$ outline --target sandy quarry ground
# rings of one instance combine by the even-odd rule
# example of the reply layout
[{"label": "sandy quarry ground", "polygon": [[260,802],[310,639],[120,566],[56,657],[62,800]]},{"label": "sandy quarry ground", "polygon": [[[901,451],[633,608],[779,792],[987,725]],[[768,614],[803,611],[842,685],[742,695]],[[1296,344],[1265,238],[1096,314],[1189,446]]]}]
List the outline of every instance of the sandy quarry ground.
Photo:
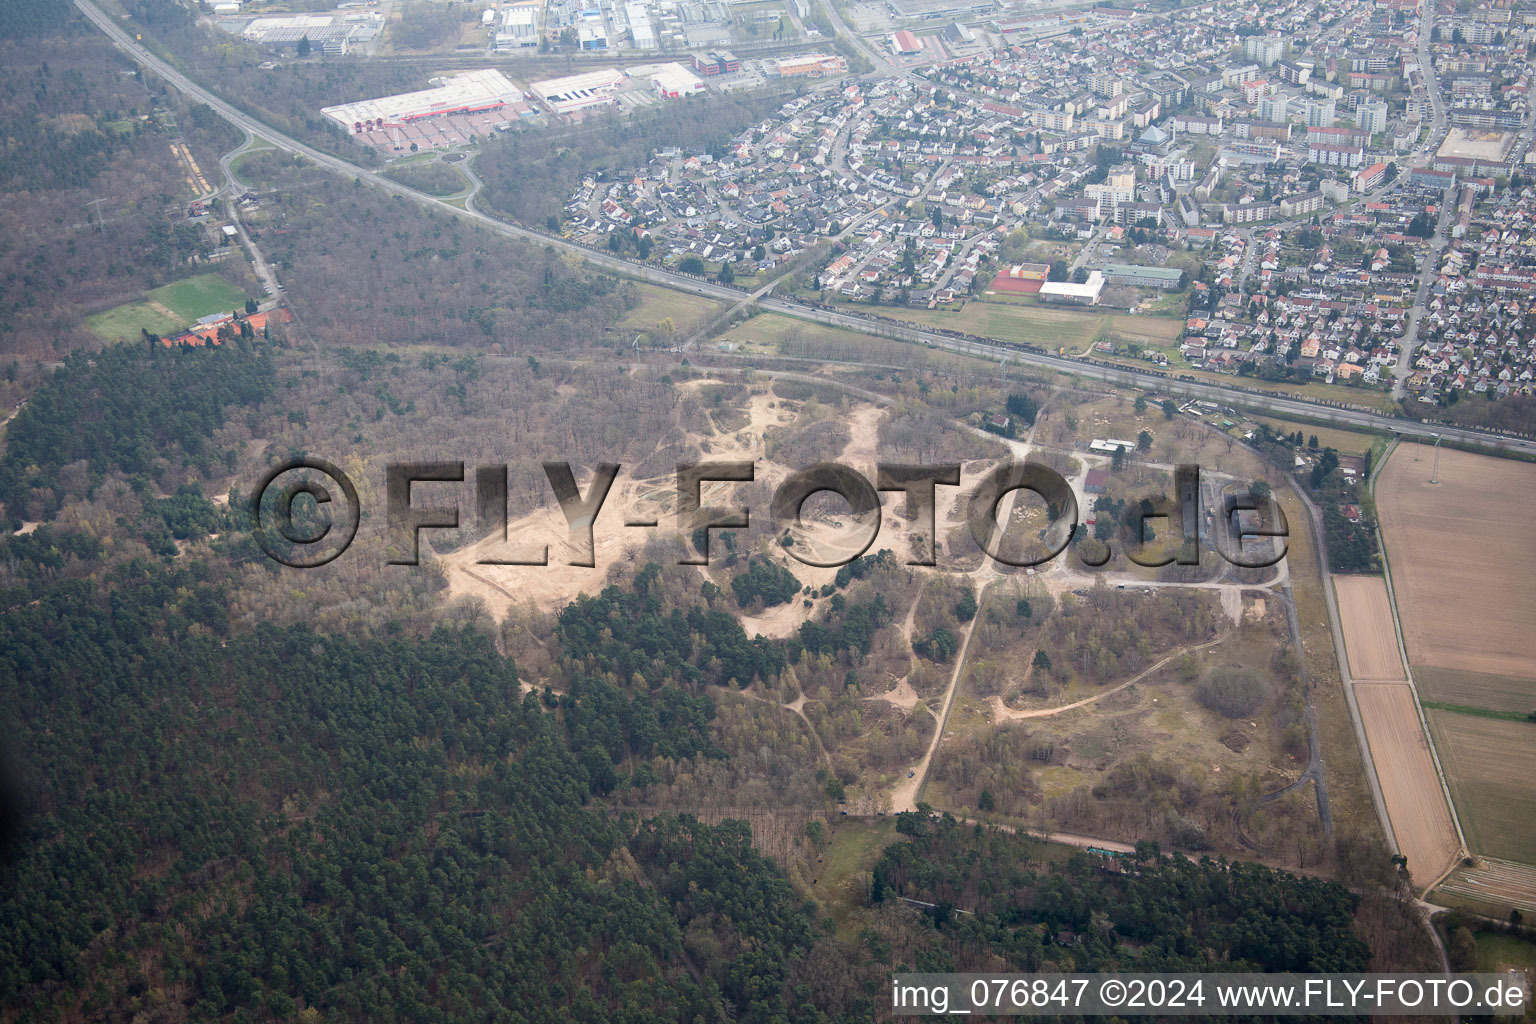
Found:
[{"label": "sandy quarry ground", "polygon": [[1530,643],[1530,626],[1536,622],[1536,588],[1529,584],[1536,571],[1536,520],[1529,513],[1536,496],[1536,465],[1444,449],[1439,453],[1438,484],[1428,483],[1434,463],[1430,449],[1406,444],[1399,446],[1382,470],[1376,489],[1377,509],[1386,543],[1406,649],[1411,664],[1536,679],[1536,647]]},{"label": "sandy quarry ground", "polygon": [[[497,618],[503,618],[511,607],[529,604],[543,610],[555,610],[581,594],[596,594],[608,581],[610,568],[634,559],[652,533],[676,529],[676,482],[671,473],[651,479],[635,479],[621,470],[593,528],[595,567],[569,565],[581,538],[572,536],[552,495],[546,507],[509,523],[506,546],[497,534],[441,557],[452,597],[479,596]],[[706,446],[708,460],[750,459],[756,461],[756,479],[776,487],[793,469],[765,458],[765,438],[769,429],[794,423],[801,403],[785,400],[766,390],[751,395],[746,405],[747,424],[739,430],[689,436],[692,442]],[[873,477],[882,409],[870,404],[854,405],[844,417],[851,438],[836,461]],[[741,618],[747,633],[781,638],[795,631],[812,611],[798,600]],[[848,554],[851,540],[861,540],[867,531],[856,528],[848,515],[811,522],[807,536],[819,553]],[[880,530],[868,550],[907,550],[904,522],[898,514],[900,495],[886,495]],[[802,583],[818,587],[833,580],[838,568],[809,567],[780,548],[771,555],[791,570]],[[548,565],[483,565],[479,559],[536,549],[548,543]],[[733,483],[706,483],[701,492],[702,504],[734,504]],[[578,471],[577,480],[584,494],[590,484],[590,472]],[[625,522],[656,520],[656,528],[626,527]],[[702,379],[682,386],[695,387],[722,382]],[[754,518],[767,510],[752,510]]]},{"label": "sandy quarry ground", "polygon": [[1385,582],[1380,576],[1339,576],[1333,578],[1351,674],[1355,679],[1378,680],[1407,680],[1398,651],[1394,626]]},{"label": "sandy quarry ground", "polygon": [[1354,685],[1358,705],[1388,813],[1400,852],[1406,857],[1409,871],[1420,885],[1430,885],[1451,867],[1460,850],[1458,840],[1419,718],[1412,693],[1406,682],[1361,682]]}]

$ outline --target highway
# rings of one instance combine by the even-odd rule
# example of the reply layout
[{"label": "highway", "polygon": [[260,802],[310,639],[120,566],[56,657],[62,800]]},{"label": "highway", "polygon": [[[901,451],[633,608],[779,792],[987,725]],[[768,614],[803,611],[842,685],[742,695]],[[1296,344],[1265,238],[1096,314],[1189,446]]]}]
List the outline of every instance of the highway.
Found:
[{"label": "highway", "polygon": [[[1222,404],[1281,415],[1297,415],[1355,427],[1415,437],[1436,437],[1536,455],[1536,440],[1508,437],[1486,431],[1432,424],[1219,385],[1181,381],[1136,369],[1107,367],[987,341],[956,338],[925,329],[811,306],[779,297],[766,297],[757,303],[762,309],[865,334],[873,334],[986,358],[1012,357],[1013,361],[1108,383],[1215,401]],[[372,171],[293,139],[238,109],[190,79],[133,39],[116,21],[87,0],[73,0],[78,9],[123,52],[188,97],[205,104],[245,132],[260,135],[280,150],[305,157],[323,168],[423,206],[469,220],[499,234],[564,251],[587,262],[625,276],[735,304],[743,300],[744,291],[699,278],[644,265],[496,219],[466,204],[465,210],[416,191]]]}]

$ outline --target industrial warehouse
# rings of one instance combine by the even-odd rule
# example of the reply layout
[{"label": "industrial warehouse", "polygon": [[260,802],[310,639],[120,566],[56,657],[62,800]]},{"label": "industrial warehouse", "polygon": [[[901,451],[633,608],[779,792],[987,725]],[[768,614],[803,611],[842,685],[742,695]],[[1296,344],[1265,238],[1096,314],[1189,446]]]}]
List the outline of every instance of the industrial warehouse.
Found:
[{"label": "industrial warehouse", "polygon": [[499,71],[487,69],[463,72],[434,81],[433,87],[425,90],[321,108],[323,113],[353,132],[361,133],[389,126],[405,125],[421,119],[451,114],[464,114],[497,109],[524,99],[521,90]]},{"label": "industrial warehouse", "polygon": [[615,68],[606,69],[532,83],[531,91],[557,113],[568,114],[592,107],[613,104],[615,92],[625,79],[624,73]]}]

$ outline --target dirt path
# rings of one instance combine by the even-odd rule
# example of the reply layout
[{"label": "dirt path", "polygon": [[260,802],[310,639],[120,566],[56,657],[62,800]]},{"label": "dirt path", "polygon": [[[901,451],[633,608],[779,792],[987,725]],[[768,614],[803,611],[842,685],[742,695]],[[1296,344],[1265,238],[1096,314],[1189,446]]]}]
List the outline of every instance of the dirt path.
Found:
[{"label": "dirt path", "polygon": [[803,722],[818,751],[820,762],[830,771],[832,767],[831,758],[814,726],[802,710],[808,698],[802,692],[796,700],[787,704],[783,704],[768,698],[758,695],[746,690],[729,690],[739,696],[791,712]]},{"label": "dirt path", "polygon": [[1133,685],[1185,654],[1192,653],[1220,644],[1230,637],[1230,632],[1201,644],[1177,649],[1126,681],[1100,693],[1062,706],[1051,708],[1020,710],[1007,707],[1000,696],[993,695],[988,701],[998,719],[1009,721],[1055,717],[1059,714],[1092,704],[1104,699]]},{"label": "dirt path", "polygon": [[[984,556],[975,569],[965,575],[978,583],[977,590],[978,613],[967,625],[964,638],[958,651],[956,663],[936,723],[934,735],[922,759],[909,772],[908,777],[899,781],[892,794],[892,809],[897,812],[915,810],[917,796],[925,784],[932,759],[942,740],[964,671],[969,648],[990,586],[1004,578],[993,559]],[[1026,459],[1031,449],[1040,420],[1039,416],[1024,441],[1007,441],[1012,454],[1021,461]],[[1015,490],[1006,494],[1007,509],[1000,519],[1005,523],[1010,522],[1021,491]],[[978,428],[966,427],[973,432],[982,433]]]}]

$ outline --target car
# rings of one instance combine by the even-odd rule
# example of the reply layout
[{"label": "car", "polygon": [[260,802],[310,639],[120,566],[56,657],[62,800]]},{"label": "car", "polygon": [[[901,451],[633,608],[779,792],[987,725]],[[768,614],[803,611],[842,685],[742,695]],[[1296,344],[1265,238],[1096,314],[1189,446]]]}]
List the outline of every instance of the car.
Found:
[{"label": "car", "polygon": [[909,779],[915,777],[915,771],[909,771],[908,777]]}]

